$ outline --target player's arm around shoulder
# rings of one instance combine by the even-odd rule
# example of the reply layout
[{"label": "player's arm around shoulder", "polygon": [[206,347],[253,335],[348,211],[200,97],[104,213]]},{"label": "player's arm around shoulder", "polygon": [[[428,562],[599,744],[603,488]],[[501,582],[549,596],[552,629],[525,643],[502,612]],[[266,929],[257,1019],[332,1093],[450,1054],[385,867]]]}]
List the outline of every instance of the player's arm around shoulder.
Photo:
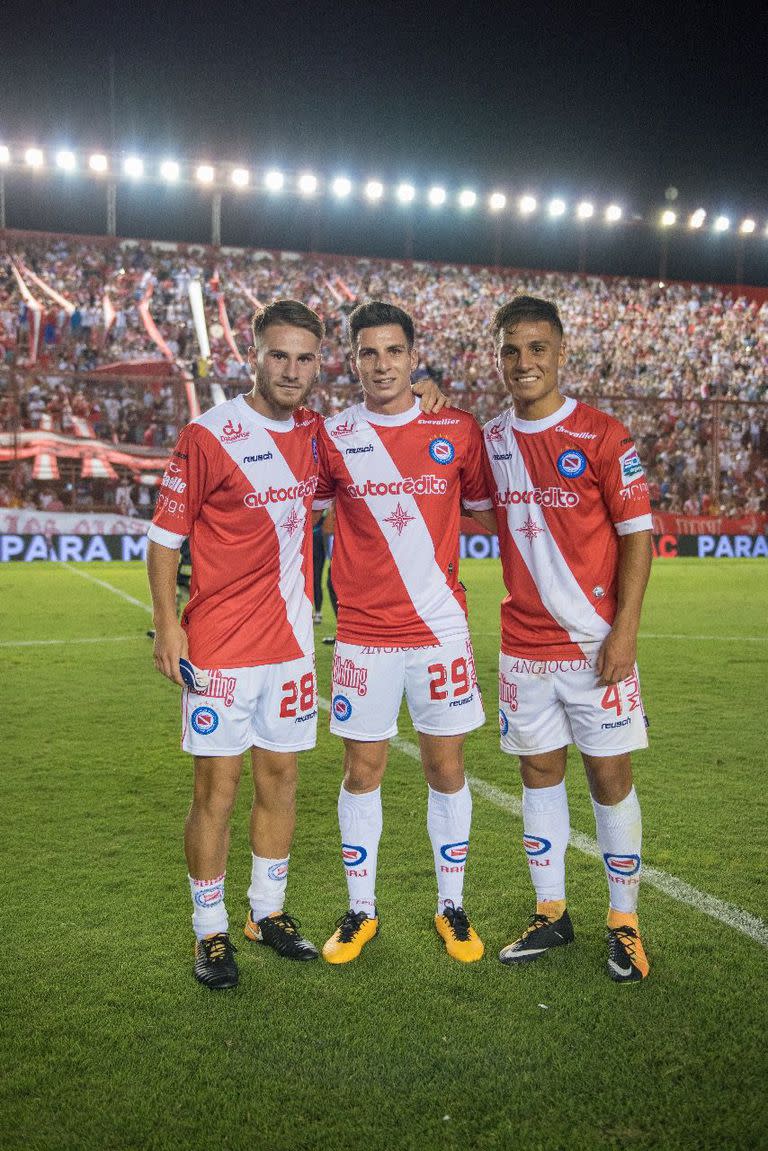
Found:
[{"label": "player's arm around shoulder", "polygon": [[464,457],[461,470],[461,498],[462,510],[474,518],[489,532],[496,533],[497,527],[489,483],[485,446],[482,432],[474,417],[460,409],[454,409],[455,415],[461,417],[464,425]]}]

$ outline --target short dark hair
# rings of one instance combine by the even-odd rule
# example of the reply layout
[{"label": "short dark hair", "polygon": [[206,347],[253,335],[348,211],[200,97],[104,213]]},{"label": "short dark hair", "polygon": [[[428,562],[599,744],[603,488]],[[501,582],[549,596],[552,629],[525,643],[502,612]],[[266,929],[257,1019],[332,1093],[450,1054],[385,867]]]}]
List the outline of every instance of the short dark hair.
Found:
[{"label": "short dark hair", "polygon": [[492,321],[492,331],[494,342],[503,329],[514,327],[521,322],[546,322],[556,329],[562,339],[564,332],[563,325],[556,305],[551,301],[537,297],[525,295],[518,295],[498,309]]},{"label": "short dark hair", "polygon": [[319,315],[312,309],[297,300],[284,298],[275,300],[255,312],[251,324],[254,343],[257,344],[264,330],[269,326],[278,324],[306,329],[322,341],[325,335],[325,326]]},{"label": "short dark hair", "polygon": [[404,332],[409,349],[413,347],[415,338],[414,323],[410,314],[396,305],[382,301],[374,301],[357,306],[348,316],[348,328],[350,343],[354,349],[357,342],[358,333],[363,329],[391,325],[400,325]]}]

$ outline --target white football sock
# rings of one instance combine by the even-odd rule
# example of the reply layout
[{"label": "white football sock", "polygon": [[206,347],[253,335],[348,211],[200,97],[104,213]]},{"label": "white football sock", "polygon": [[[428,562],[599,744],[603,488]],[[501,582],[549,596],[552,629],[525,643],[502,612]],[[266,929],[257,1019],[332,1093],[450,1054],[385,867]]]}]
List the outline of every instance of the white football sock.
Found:
[{"label": "white football sock", "polygon": [[260,857],[252,853],[252,866],[251,881],[248,891],[248,897],[251,908],[253,921],[257,922],[264,917],[283,910],[287,885],[289,861],[290,856],[280,859],[273,859]]},{"label": "white football sock", "polygon": [[197,940],[210,935],[228,932],[228,917],[224,901],[224,887],[226,871],[216,878],[208,880],[194,878],[188,875],[193,906],[192,927]]},{"label": "white football sock", "polygon": [[543,788],[523,788],[523,799],[522,803],[524,832],[523,843],[528,861],[531,879],[539,902],[565,900],[565,853],[569,835],[569,813],[565,780],[557,785]]},{"label": "white football sock", "polygon": [[342,842],[342,858],[347,881],[350,911],[363,912],[374,918],[376,905],[375,888],[378,849],[383,825],[380,787],[366,794],[354,794],[347,791],[342,784],[338,801],[338,816]]},{"label": "white football sock", "polygon": [[595,815],[598,845],[603,858],[609,891],[609,904],[612,909],[635,914],[637,908],[641,867],[642,824],[640,805],[633,786],[628,795],[617,805],[605,806],[592,800]]},{"label": "white football sock", "polygon": [[433,852],[438,889],[437,915],[443,915],[447,903],[456,907],[462,906],[465,863],[468,851],[472,811],[472,800],[469,788],[465,781],[461,790],[451,794],[438,792],[429,787],[428,794],[427,825]]}]

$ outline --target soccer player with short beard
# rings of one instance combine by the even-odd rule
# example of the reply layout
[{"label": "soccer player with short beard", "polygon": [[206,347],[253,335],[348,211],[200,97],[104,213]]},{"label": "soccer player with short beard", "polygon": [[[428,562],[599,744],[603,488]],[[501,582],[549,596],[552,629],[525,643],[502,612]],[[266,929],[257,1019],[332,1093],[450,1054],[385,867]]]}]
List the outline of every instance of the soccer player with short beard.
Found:
[{"label": "soccer player with short beard", "polygon": [[647,485],[632,437],[616,419],[561,394],[558,375],[566,357],[562,323],[554,303],[522,295],[497,310],[492,326],[498,370],[513,405],[483,428],[489,479],[496,516],[478,515],[498,535],[507,595],[501,610],[502,636],[499,675],[501,750],[519,756],[523,785],[524,846],[537,899],[536,913],[521,936],[501,951],[500,961],[511,966],[529,962],[574,938],[565,896],[565,852],[570,832],[565,777],[567,745],[574,743],[580,750],[588,779],[609,893],[607,973],[617,982],[634,982],[648,975],[649,965],[638,930],[637,907],[641,860],[641,813],[633,782],[630,752],[647,746],[646,723],[635,660],[641,609],[651,564],[651,513]]}]

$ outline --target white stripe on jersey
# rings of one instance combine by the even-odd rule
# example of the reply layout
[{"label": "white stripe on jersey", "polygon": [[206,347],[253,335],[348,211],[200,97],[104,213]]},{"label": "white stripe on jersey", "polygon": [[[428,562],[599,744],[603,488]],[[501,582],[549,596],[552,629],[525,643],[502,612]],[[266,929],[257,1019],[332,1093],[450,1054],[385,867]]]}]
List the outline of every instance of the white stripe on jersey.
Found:
[{"label": "white stripe on jersey", "polygon": [[[416,612],[437,638],[444,639],[467,632],[467,619],[436,560],[431,535],[414,496],[400,492],[390,498],[366,495],[362,497],[385,538],[394,563]],[[375,463],[368,454],[344,454],[344,463],[355,484],[363,489],[369,480],[377,483],[398,484],[404,480],[373,425],[358,425],[358,433],[364,433],[364,443],[375,443]],[[399,534],[394,523],[388,523],[384,516],[393,512],[398,504],[415,523]]]},{"label": "white stripe on jersey", "polygon": [[[507,505],[507,527],[511,538],[529,571],[543,605],[576,644],[582,645],[586,656],[590,654],[596,641],[609,633],[611,626],[600,616],[579,585],[549,529],[543,509],[532,502]],[[507,419],[503,431],[504,453],[511,452],[511,458],[500,464],[491,458],[491,464],[499,488],[520,491],[532,491],[536,486],[528,474],[511,425]],[[526,538],[526,523],[531,521],[545,532],[532,541]]]},{"label": "white stripe on jersey", "polygon": [[[273,521],[277,538],[280,568],[279,590],[286,606],[287,621],[301,650],[306,653],[313,652],[314,638],[312,615],[313,607],[307,597],[303,564],[303,551],[306,513],[303,498],[281,502],[269,501],[261,505]],[[254,490],[289,488],[307,481],[297,479],[278,447],[276,441],[264,427],[250,426],[251,436],[246,448],[242,443],[222,444],[222,449],[231,457]],[[244,451],[250,456],[271,455],[272,459],[246,464],[241,457]],[[300,516],[299,521],[290,532],[286,530],[286,522],[293,512]]]}]

